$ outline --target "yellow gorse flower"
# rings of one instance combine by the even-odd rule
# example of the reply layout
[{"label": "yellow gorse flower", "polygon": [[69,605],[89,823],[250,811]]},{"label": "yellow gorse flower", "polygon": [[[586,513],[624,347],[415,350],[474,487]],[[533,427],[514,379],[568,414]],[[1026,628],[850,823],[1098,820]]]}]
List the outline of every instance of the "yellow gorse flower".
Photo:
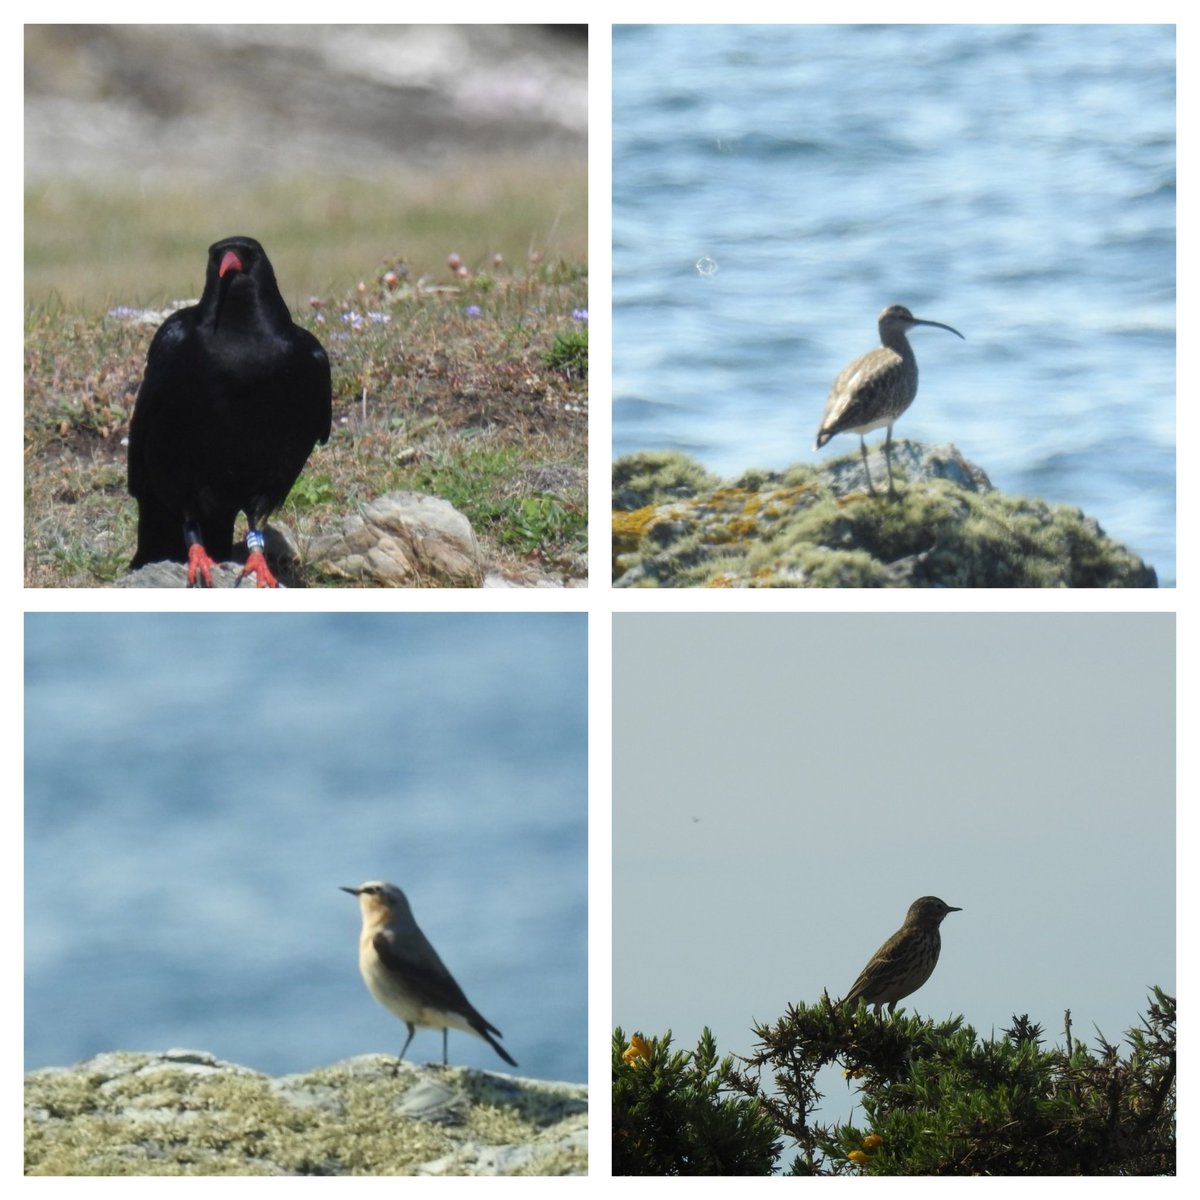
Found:
[{"label": "yellow gorse flower", "polygon": [[649,1061],[651,1056],[651,1047],[641,1036],[634,1034],[631,1039],[631,1044],[623,1053],[622,1058],[629,1066],[636,1066],[639,1058]]},{"label": "yellow gorse flower", "polygon": [[870,1134],[863,1139],[862,1145],[865,1150],[873,1150],[883,1145],[883,1140],[881,1136],[877,1134]]},{"label": "yellow gorse flower", "polygon": [[848,1153],[849,1160],[859,1165],[865,1165],[871,1161],[871,1156],[860,1150],[854,1150]]}]

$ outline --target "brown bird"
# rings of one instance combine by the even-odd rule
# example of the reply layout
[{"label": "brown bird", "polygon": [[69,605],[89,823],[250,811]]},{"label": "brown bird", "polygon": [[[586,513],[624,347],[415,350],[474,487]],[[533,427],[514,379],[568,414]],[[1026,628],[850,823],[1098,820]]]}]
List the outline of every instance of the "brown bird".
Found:
[{"label": "brown bird", "polygon": [[941,950],[940,925],[945,916],[961,909],[947,904],[935,896],[926,896],[915,900],[909,908],[903,926],[877,950],[839,1005],[853,1008],[859,999],[874,1007],[877,1017],[884,1003],[889,1005],[889,1014],[894,1013],[897,1003],[921,987],[928,980],[936,965]]},{"label": "brown bird", "polygon": [[889,495],[895,496],[890,455],[892,426],[911,404],[917,392],[918,372],[914,353],[905,335],[908,330],[921,325],[942,328],[964,338],[956,329],[938,322],[917,318],[903,305],[891,305],[879,315],[878,324],[881,346],[856,359],[839,374],[830,391],[813,449],[819,449],[840,432],[860,433],[860,449],[870,493],[876,495],[867,462],[865,433],[886,425],[887,431],[884,448],[889,480]]}]

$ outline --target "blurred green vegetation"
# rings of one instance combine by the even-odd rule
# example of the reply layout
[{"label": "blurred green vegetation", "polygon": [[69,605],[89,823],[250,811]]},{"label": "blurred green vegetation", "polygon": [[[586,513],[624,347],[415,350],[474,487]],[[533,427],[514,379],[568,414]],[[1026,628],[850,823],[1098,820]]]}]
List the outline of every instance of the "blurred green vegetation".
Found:
[{"label": "blurred green vegetation", "polygon": [[273,180],[244,188],[229,180],[202,187],[188,181],[156,186],[90,185],[64,180],[28,187],[25,200],[26,302],[39,305],[56,295],[69,309],[102,310],[116,304],[149,305],[200,294],[208,244],[240,233],[258,238],[270,255],[286,300],[297,309],[313,294],[352,287],[371,265],[387,257],[406,259],[414,275],[450,279],[447,256],[456,252],[470,271],[490,270],[496,253],[512,271],[526,267],[532,254],[540,261],[587,262],[587,177],[585,165],[489,160],[478,166],[466,162],[424,173],[396,173],[373,179],[311,177]]}]

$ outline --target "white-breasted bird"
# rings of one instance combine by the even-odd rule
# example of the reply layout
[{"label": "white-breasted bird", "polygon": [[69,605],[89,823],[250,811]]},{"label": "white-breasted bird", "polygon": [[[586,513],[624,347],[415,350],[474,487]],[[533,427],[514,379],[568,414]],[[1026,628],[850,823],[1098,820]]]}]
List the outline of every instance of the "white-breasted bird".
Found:
[{"label": "white-breasted bird", "polygon": [[408,1036],[399,1056],[402,1060],[418,1026],[443,1029],[443,1064],[447,1062],[449,1028],[455,1028],[485,1039],[508,1065],[518,1065],[492,1035],[504,1036],[473,1007],[417,924],[402,889],[388,882],[370,881],[355,887],[340,887],[359,899],[363,921],[359,949],[359,967],[369,992],[382,1005],[407,1024]]}]

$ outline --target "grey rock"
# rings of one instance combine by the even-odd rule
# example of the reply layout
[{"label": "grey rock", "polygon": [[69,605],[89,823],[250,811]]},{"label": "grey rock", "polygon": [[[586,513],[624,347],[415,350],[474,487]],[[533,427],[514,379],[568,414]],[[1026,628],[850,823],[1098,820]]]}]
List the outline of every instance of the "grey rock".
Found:
[{"label": "grey rock", "polygon": [[412,586],[424,583],[469,587],[479,586],[482,577],[479,547],[467,518],[444,499],[415,492],[390,492],[370,502],[357,514],[346,519],[340,534],[314,539],[310,555],[320,570],[332,575],[389,586]]},{"label": "grey rock", "polygon": [[[265,557],[281,588],[287,587],[299,562],[299,556],[293,536],[290,531],[267,524],[262,529],[265,541]],[[148,564],[119,578],[113,586],[122,588],[187,588],[187,565],[173,562],[157,562]],[[255,591],[257,581],[253,578],[241,579],[242,564],[245,558],[244,547],[240,547],[241,562],[217,563],[211,574],[213,588],[239,587]]]},{"label": "grey rock", "polygon": [[587,1086],[550,1083],[493,1072],[402,1063],[382,1055],[361,1056],[308,1072],[274,1078],[202,1052],[173,1050],[161,1054],[109,1052],[68,1068],[44,1068],[25,1075],[27,1175],[583,1175],[587,1173]]}]

